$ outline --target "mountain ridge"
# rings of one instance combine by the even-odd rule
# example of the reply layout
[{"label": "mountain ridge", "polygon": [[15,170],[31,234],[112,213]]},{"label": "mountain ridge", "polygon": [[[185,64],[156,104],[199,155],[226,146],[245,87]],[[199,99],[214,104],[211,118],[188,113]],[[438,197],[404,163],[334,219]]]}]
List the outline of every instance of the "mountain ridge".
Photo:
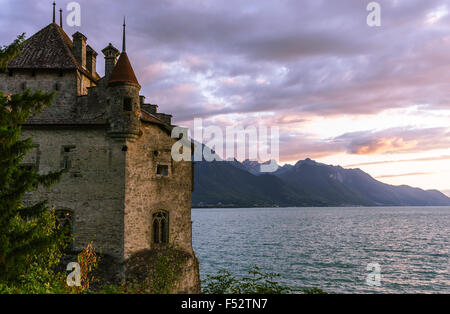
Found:
[{"label": "mountain ridge", "polygon": [[350,169],[345,169],[340,166],[326,165],[307,158],[299,161],[294,165],[284,165],[272,173],[261,173],[259,170],[262,163],[247,160],[240,162],[236,160],[207,162],[203,161],[195,162],[194,181],[194,191],[192,195],[192,207],[286,207],[293,206],[297,207],[350,206],[450,206],[450,198],[436,190],[424,190],[405,185],[397,186],[386,184],[376,180],[367,173],[358,168]]}]

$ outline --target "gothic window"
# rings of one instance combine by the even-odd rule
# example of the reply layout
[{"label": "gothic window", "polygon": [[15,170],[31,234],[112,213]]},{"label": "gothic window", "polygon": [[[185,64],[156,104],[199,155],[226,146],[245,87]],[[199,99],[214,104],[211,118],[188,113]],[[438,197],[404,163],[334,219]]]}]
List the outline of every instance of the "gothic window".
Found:
[{"label": "gothic window", "polygon": [[73,230],[73,216],[71,211],[67,210],[56,210],[55,212],[56,224],[59,231],[63,232],[66,237],[66,238],[67,243],[70,247],[72,238]]},{"label": "gothic window", "polygon": [[123,110],[126,111],[132,111],[132,99],[128,97],[125,97],[123,101]]},{"label": "gothic window", "polygon": [[169,241],[169,217],[167,212],[160,211],[155,213],[152,216],[152,225],[153,243],[158,244],[164,243],[168,243]]},{"label": "gothic window", "polygon": [[169,174],[169,172],[168,165],[164,165],[158,164],[157,167],[157,175],[162,176],[168,176]]}]

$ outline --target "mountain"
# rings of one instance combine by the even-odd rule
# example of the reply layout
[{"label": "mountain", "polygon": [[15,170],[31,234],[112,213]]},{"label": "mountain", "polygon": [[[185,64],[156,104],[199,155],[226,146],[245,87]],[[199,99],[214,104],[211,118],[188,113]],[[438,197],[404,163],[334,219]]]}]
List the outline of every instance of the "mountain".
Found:
[{"label": "mountain", "polygon": [[320,199],[300,193],[296,189],[275,176],[266,174],[255,175],[248,172],[244,166],[236,161],[217,161],[209,162],[204,161],[195,163],[194,176],[194,191],[192,195],[192,207],[199,207],[217,206],[224,207],[261,207],[284,206],[313,206],[318,204],[325,205]]},{"label": "mountain", "polygon": [[[263,165],[267,165],[271,163],[271,161],[263,162],[265,163],[259,163],[258,161],[254,161],[246,160],[239,164],[241,164],[242,165],[237,167],[241,167],[251,173],[251,174],[259,176],[259,175],[263,174],[261,171],[261,166]],[[274,161],[273,161],[276,166],[279,167],[279,165]],[[235,162],[240,163],[239,162],[235,160]],[[237,165],[236,163],[234,164]]]},{"label": "mountain", "polygon": [[345,169],[339,166],[332,166],[318,163],[309,159],[298,162],[295,166],[286,171],[279,170],[273,174],[277,176],[287,183],[301,188],[312,193],[326,197],[332,202],[345,204],[347,201],[354,205],[401,206],[420,206],[443,205],[450,205],[450,199],[442,193],[438,191],[424,191],[424,190],[407,186],[395,186],[386,184],[378,181],[360,169]]},{"label": "mountain", "polygon": [[310,159],[297,162],[295,165],[285,165],[273,173],[265,174],[259,171],[261,164],[255,161],[222,161],[208,162],[204,161],[195,163],[194,184],[194,191],[192,197],[192,207],[208,207],[212,206],[227,207],[262,207],[285,206],[433,206],[450,205],[450,198],[438,191],[427,191],[407,186],[393,186],[377,181],[368,174],[359,169],[350,169],[318,163]]}]

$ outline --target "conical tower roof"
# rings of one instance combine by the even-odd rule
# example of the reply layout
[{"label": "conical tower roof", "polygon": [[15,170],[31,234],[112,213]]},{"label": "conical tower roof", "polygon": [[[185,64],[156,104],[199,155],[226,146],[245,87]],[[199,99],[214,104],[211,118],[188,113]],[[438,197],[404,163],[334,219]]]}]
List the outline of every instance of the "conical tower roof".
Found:
[{"label": "conical tower roof", "polygon": [[123,33],[122,52],[117,63],[114,68],[109,79],[108,84],[125,83],[131,83],[139,85],[138,81],[136,77],[126,52],[126,28],[125,19],[124,17],[123,29]]},{"label": "conical tower roof", "polygon": [[133,83],[139,85],[138,81],[136,77],[126,52],[122,52],[118,60],[117,64],[116,64],[108,82],[109,84],[120,83]]}]

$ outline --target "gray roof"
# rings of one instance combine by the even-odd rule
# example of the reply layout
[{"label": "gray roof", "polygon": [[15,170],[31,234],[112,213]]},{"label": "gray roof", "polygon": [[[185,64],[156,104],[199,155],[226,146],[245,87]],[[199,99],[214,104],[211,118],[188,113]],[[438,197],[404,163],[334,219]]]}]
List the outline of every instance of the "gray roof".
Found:
[{"label": "gray roof", "polygon": [[72,51],[73,44],[71,40],[61,27],[54,23],[53,22],[26,40],[23,46],[21,55],[10,61],[8,67],[11,69],[50,69],[65,70],[76,69],[95,81],[99,79],[98,75],[90,73],[79,64]]}]

